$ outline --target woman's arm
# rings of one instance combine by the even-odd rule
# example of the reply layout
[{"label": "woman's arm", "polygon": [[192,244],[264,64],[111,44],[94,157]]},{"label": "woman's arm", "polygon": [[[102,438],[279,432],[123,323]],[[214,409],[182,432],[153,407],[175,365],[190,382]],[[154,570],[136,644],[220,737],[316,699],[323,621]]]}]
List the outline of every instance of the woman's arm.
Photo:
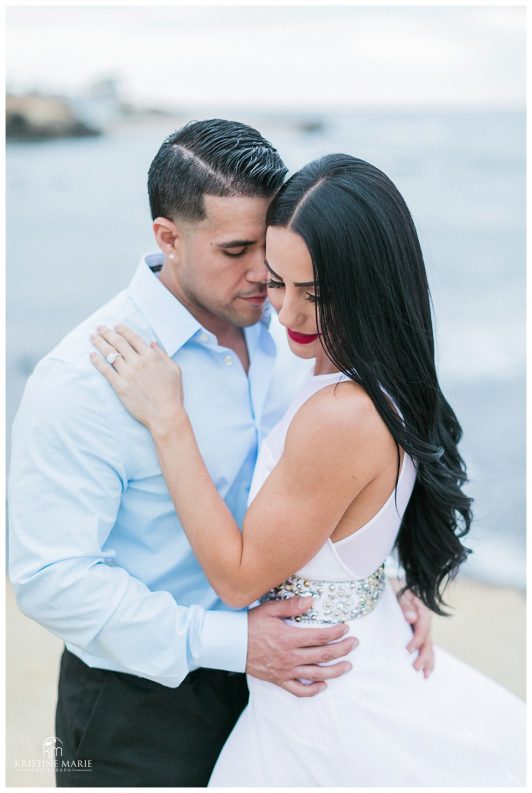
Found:
[{"label": "woman's arm", "polygon": [[[309,399],[294,418],[288,432],[282,457],[262,487],[246,513],[242,534],[211,480],[200,453],[188,417],[177,426],[154,429],[153,434],[162,469],[177,512],[193,548],[213,587],[227,604],[236,607],[247,605],[289,576],[311,559],[331,534],[355,496],[369,483],[375,474],[375,465],[383,465],[368,442],[370,433],[360,407],[346,391],[352,384],[345,384],[341,395],[330,386]],[[352,423],[365,426],[363,430],[353,431]],[[354,456],[365,461],[363,465],[354,463]]]},{"label": "woman's arm", "polygon": [[[239,608],[249,604],[309,561],[332,533],[346,510],[358,493],[387,466],[396,462],[395,446],[370,400],[360,387],[350,382],[322,388],[300,408],[289,428],[282,457],[260,490],[246,514],[242,533],[213,483],[201,456],[190,422],[183,406],[180,369],[158,348],[150,347],[130,330],[120,327],[120,335],[99,328],[99,332],[123,353],[113,369],[98,356],[93,357],[94,364],[115,389],[129,411],[150,429],[171,496],[186,534],[213,588],[228,605]],[[94,339],[95,346],[106,356],[109,347],[108,341]]]}]

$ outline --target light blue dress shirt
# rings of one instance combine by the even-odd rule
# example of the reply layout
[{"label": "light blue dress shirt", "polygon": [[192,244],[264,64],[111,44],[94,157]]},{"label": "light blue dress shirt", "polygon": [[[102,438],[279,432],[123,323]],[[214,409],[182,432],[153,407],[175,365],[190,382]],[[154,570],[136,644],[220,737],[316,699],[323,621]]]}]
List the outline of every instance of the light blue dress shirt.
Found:
[{"label": "light blue dress shirt", "polygon": [[153,254],[142,259],[129,287],[68,334],[38,365],[28,381],[14,425],[9,488],[9,573],[21,611],[64,640],[68,649],[88,665],[142,676],[170,687],[177,687],[188,673],[199,666],[244,672],[247,652],[247,619],[245,611],[231,610],[220,601],[199,566],[176,515],[148,431],[127,412],[110,386],[89,362],[90,334],[100,322],[110,326],[123,321],[148,341],[155,339],[183,369],[186,406],[204,459],[217,488],[241,526],[259,442],[279,420],[309,371],[308,362],[299,361],[289,352],[282,329],[267,309],[261,322],[244,330],[250,361],[248,376],[233,350],[219,346],[216,337],[202,326],[157,279],[163,255]]}]

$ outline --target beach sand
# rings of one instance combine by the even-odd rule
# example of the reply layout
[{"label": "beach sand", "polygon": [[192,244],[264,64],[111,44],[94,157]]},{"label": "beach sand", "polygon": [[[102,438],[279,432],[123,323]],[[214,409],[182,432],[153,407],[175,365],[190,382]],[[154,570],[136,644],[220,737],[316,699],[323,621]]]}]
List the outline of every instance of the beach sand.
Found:
[{"label": "beach sand", "polygon": [[[48,768],[28,768],[44,762],[42,747],[43,740],[55,734],[54,717],[59,659],[63,646],[60,640],[20,613],[9,583],[6,594],[7,628],[6,641],[7,650],[6,669],[7,682],[6,705],[7,714],[6,747],[7,787],[53,787],[55,783],[53,771]],[[525,595],[517,590],[486,585],[462,578],[455,581],[449,589],[446,599],[456,610],[450,618],[433,617],[435,642],[488,675],[519,696],[525,699]]]}]

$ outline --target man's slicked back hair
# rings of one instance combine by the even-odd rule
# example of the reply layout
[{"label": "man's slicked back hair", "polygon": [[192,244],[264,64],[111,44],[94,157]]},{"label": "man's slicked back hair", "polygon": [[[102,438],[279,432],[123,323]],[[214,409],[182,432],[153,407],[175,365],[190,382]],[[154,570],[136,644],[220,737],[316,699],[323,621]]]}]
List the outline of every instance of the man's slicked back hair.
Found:
[{"label": "man's slicked back hair", "polygon": [[287,170],[277,151],[258,131],[247,125],[237,122],[218,119],[190,122],[166,138],[150,166],[148,177],[148,191],[152,218],[162,217],[192,221],[199,221],[206,217],[203,196],[207,194],[217,196],[250,196],[269,197],[274,195],[283,183]]}]

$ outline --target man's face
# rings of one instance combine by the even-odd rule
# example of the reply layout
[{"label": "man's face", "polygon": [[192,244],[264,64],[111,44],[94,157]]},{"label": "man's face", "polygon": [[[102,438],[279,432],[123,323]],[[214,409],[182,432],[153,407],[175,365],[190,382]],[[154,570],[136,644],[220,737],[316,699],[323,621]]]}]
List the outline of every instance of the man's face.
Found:
[{"label": "man's face", "polygon": [[180,232],[176,244],[176,253],[171,275],[176,295],[182,299],[196,317],[203,322],[210,316],[230,323],[239,327],[245,327],[256,323],[261,318],[266,297],[267,272],[265,266],[265,220],[270,198],[234,196],[222,197],[206,195],[204,199],[206,218],[198,222],[175,222]]}]

